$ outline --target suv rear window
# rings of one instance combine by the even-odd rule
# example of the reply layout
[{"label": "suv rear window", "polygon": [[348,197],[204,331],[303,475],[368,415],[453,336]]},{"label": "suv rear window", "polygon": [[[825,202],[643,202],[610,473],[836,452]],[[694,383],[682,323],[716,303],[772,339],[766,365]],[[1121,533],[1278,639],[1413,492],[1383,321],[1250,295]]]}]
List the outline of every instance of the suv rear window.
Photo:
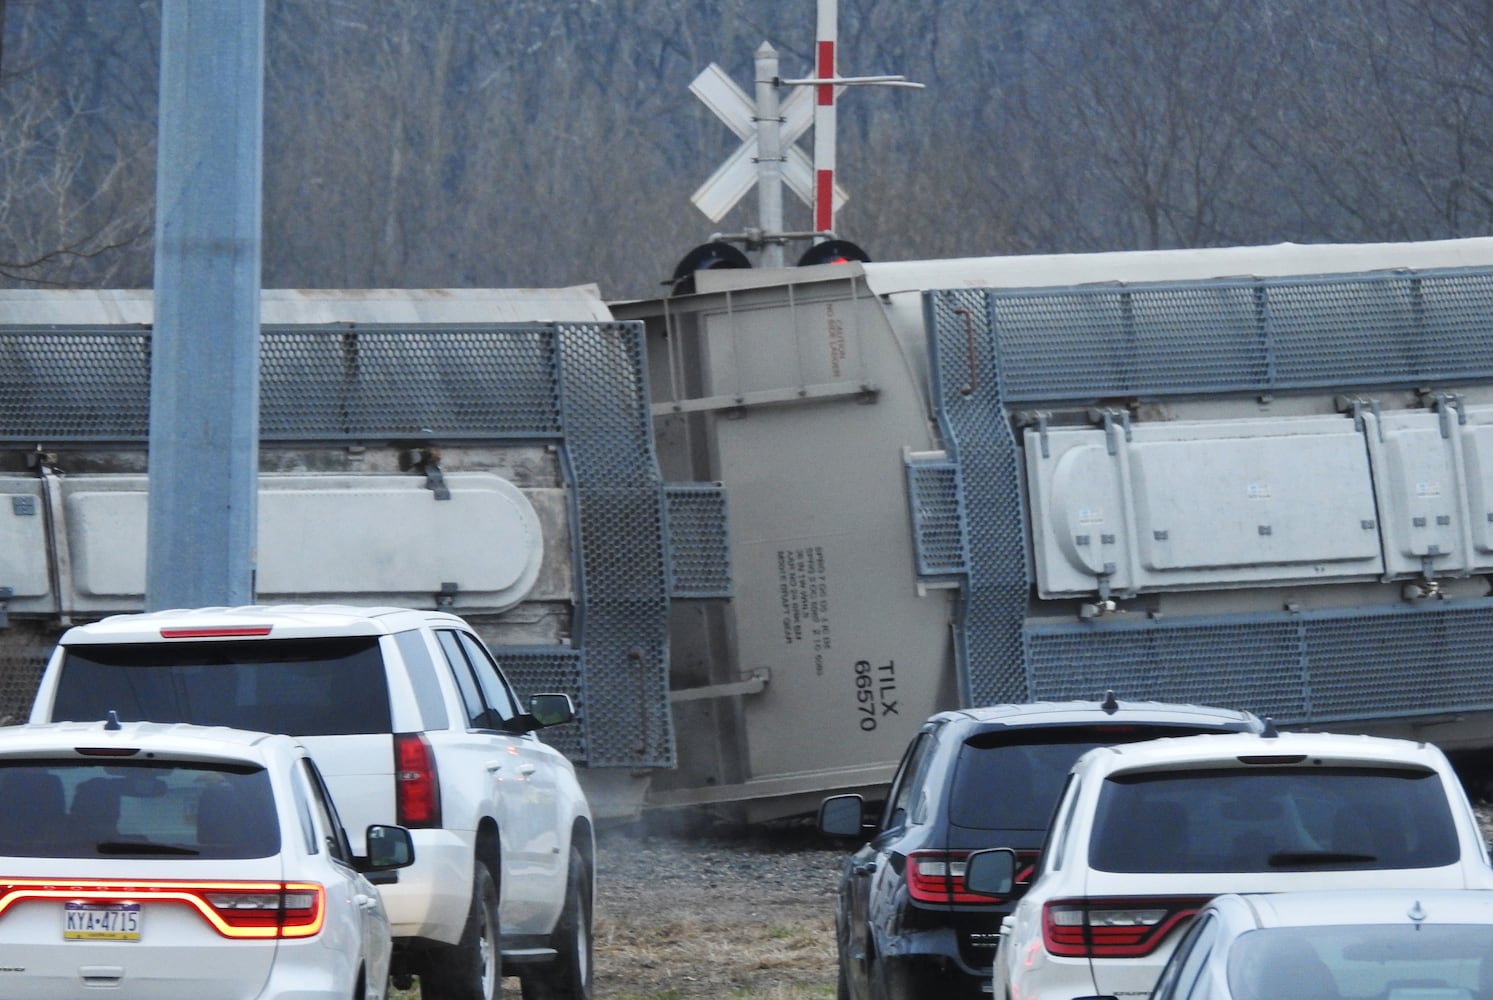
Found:
[{"label": "suv rear window", "polygon": [[1125,725],[1113,724],[1054,727],[1015,727],[992,730],[968,738],[960,750],[954,771],[949,814],[951,824],[975,829],[1041,831],[1046,830],[1067,775],[1077,758],[1092,748],[1164,737],[1219,733],[1229,730],[1158,725]]},{"label": "suv rear window", "polygon": [[376,636],[303,639],[79,645],[66,648],[52,714],[54,721],[95,721],[114,709],[122,721],[187,722],[301,736],[388,733],[391,723],[385,671]]},{"label": "suv rear window", "polygon": [[267,857],[279,854],[279,827],[268,776],[264,769],[175,762],[89,763],[31,760],[0,763],[0,801],[11,805],[0,813],[0,857],[96,858],[101,857],[240,859]]},{"label": "suv rear window", "polygon": [[1238,768],[1110,777],[1101,790],[1090,848],[1090,867],[1111,872],[1262,872],[1324,869],[1410,869],[1451,865],[1459,859],[1457,834],[1441,779],[1434,771],[1413,769],[1323,767],[1250,769]]}]

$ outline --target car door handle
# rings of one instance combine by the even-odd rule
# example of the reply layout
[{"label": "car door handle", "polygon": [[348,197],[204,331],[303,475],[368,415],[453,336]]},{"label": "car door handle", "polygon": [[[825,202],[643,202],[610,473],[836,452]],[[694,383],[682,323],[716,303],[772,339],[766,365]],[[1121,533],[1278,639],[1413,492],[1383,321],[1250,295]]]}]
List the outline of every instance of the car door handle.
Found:
[{"label": "car door handle", "polygon": [[353,897],[355,904],[361,908],[370,910],[376,908],[378,902],[376,898],[365,894],[359,893]]},{"label": "car door handle", "polygon": [[532,775],[536,769],[536,765],[532,763],[526,762],[521,764],[518,769],[520,774],[526,777]]},{"label": "car door handle", "polygon": [[490,760],[485,765],[486,770],[490,773],[496,773],[503,768],[503,762],[500,760]]}]

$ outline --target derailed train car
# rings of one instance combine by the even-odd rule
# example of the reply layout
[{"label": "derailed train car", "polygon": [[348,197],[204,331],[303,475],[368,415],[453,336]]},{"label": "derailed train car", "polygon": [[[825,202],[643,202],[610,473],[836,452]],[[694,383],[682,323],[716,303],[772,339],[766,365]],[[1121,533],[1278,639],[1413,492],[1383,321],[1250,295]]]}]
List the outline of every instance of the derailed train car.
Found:
[{"label": "derailed train car", "polygon": [[[572,691],[582,720],[545,734],[577,762],[599,815],[627,817],[644,805],[709,808],[752,822],[806,814],[826,792],[881,789],[918,722],[957,705],[1120,694],[1244,707],[1285,724],[1420,736],[1455,752],[1493,749],[1493,596],[1493,239],[1415,244],[1266,247],[697,271],[688,292],[646,301],[604,303],[595,290],[265,292],[261,360],[260,600],[446,606],[474,621],[522,689]],[[50,643],[67,623],[140,608],[143,603],[149,292],[0,292],[0,716],[21,720]]]},{"label": "derailed train car", "polygon": [[1493,240],[1418,244],[1268,247],[697,271],[689,295],[612,305],[614,316],[646,323],[657,455],[668,478],[722,482],[728,501],[734,599],[675,614],[670,647],[680,765],[653,782],[657,804],[723,804],[757,820],[805,812],[824,791],[882,786],[918,722],[936,709],[991,702],[1123,696],[1245,707],[1287,725],[1415,735],[1457,752],[1493,747],[1493,597]]},{"label": "derailed train car", "polygon": [[[602,816],[635,813],[652,769],[671,767],[676,757],[668,705],[668,614],[678,586],[700,595],[726,594],[723,504],[718,487],[663,483],[652,451],[640,327],[614,321],[594,286],[543,290],[266,291],[263,296],[256,597],[263,602],[331,602],[447,608],[469,619],[502,655],[507,672],[523,691],[564,690],[575,696],[581,721],[545,734],[585,770],[594,808]],[[141,609],[145,580],[150,292],[0,292],[0,670],[0,718],[23,721],[49,646],[68,623]]]}]

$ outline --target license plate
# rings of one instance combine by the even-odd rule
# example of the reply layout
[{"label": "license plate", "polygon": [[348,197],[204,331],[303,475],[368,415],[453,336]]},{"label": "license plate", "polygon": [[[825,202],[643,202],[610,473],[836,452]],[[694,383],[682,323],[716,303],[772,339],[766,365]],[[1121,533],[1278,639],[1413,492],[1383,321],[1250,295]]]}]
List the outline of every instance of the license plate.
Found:
[{"label": "license plate", "polygon": [[80,902],[68,902],[65,906],[65,916],[63,938],[67,940],[102,940],[135,941],[140,940],[142,917],[141,908],[139,903],[95,904]]}]

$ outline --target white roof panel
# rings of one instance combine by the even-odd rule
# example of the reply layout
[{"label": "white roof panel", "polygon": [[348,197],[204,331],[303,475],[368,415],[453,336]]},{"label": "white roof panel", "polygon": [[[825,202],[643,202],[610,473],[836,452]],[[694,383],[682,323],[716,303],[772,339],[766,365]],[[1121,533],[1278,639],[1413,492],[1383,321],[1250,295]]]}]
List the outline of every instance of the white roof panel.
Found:
[{"label": "white roof panel", "polygon": [[1103,282],[1146,282],[1241,277],[1269,277],[1361,272],[1394,269],[1428,269],[1493,265],[1493,237],[1442,241],[1363,244],[1280,244],[1263,246],[994,257],[863,264],[867,285],[876,294],[968,287],[1017,288],[1079,285]]},{"label": "white roof panel", "polygon": [[696,287],[700,293],[730,291],[837,280],[863,275],[871,292],[882,295],[962,288],[1029,288],[1108,283],[1129,283],[1240,277],[1273,277],[1409,269],[1421,270],[1452,267],[1493,266],[1493,238],[1482,237],[1443,241],[1357,244],[1281,244],[1257,246],[1068,254],[1018,255],[822,265],[807,268],[723,269],[696,272]]},{"label": "white roof panel", "polygon": [[[440,323],[606,322],[613,319],[595,284],[544,289],[266,289],[261,296],[261,322],[268,325],[351,323],[373,324]],[[100,290],[0,289],[0,325],[146,325],[152,320],[152,292],[148,289]]]}]

